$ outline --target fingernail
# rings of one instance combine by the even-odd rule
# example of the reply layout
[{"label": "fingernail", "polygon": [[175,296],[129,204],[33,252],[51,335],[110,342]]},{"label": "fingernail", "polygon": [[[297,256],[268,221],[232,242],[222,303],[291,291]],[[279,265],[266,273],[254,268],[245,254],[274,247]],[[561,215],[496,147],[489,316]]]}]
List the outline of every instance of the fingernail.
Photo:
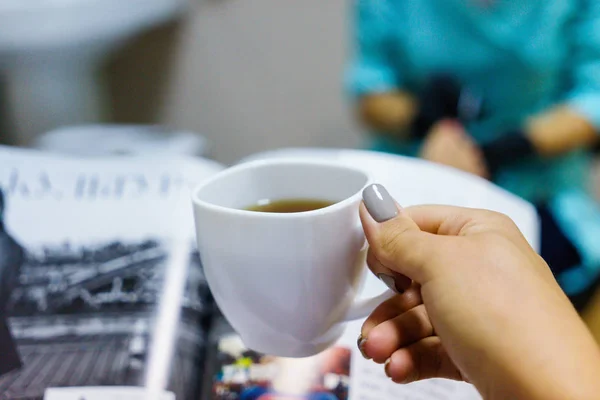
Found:
[{"label": "fingernail", "polygon": [[376,276],[389,288],[389,289],[397,293],[401,294],[403,291],[398,288],[396,284],[395,278],[393,276],[382,273],[381,273]]},{"label": "fingernail", "polygon": [[385,362],[384,367],[384,371],[387,377],[391,379],[392,379],[391,375],[389,371],[389,365],[391,361],[391,358],[388,358]]},{"label": "fingernail", "polygon": [[363,190],[362,194],[365,205],[370,215],[378,222],[384,222],[398,216],[398,209],[393,199],[388,192],[385,187],[379,184],[372,184]]},{"label": "fingernail", "polygon": [[370,357],[367,356],[364,350],[364,346],[367,340],[367,339],[362,336],[362,334],[360,334],[357,340],[357,346],[361,354],[365,359],[370,360]]}]

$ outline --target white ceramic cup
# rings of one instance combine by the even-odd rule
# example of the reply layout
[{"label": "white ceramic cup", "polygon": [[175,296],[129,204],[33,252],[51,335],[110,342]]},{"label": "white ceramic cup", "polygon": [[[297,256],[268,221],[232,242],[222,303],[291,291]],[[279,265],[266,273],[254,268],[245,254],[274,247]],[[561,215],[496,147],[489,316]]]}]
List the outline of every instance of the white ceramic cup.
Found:
[{"label": "white ceramic cup", "polygon": [[[342,333],[344,321],[365,317],[379,304],[394,293],[388,290],[375,298],[356,300],[366,271],[365,265],[366,245],[358,214],[362,191],[370,182],[369,176],[361,170],[331,163],[294,160],[265,160],[246,163],[227,169],[202,184],[192,192],[198,247],[208,283],[217,304],[226,318],[249,348],[262,353],[285,357],[304,357],[316,354],[335,343]],[[335,201],[334,205],[313,211],[294,213],[273,213],[248,211],[244,209],[266,199],[275,200],[301,198]]]}]

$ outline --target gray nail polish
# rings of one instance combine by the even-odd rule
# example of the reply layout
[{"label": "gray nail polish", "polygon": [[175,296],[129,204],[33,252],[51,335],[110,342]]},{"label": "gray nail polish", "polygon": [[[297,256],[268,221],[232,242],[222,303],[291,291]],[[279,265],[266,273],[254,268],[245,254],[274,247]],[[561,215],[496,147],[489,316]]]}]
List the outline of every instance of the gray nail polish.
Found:
[{"label": "gray nail polish", "polygon": [[381,273],[376,276],[389,288],[389,289],[397,293],[401,293],[402,292],[397,289],[395,278],[393,276],[382,273]]},{"label": "gray nail polish", "polygon": [[393,199],[389,194],[385,187],[379,184],[372,184],[363,190],[362,196],[366,207],[370,215],[378,222],[384,222],[397,216],[398,214],[398,210]]}]

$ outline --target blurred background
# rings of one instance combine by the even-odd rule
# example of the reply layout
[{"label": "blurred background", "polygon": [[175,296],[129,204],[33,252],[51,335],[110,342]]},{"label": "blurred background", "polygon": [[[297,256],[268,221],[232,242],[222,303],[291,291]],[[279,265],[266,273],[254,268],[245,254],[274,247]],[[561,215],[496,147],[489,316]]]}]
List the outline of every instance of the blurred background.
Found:
[{"label": "blurred background", "polygon": [[[152,0],[138,2],[140,15],[114,27],[113,14],[121,14],[133,9],[116,1],[101,2],[96,0],[24,2],[6,0],[0,3],[0,61],[5,57],[2,86],[1,142],[23,145],[32,144],[35,135],[63,124],[105,122],[120,124],[160,124],[177,131],[189,131],[203,136],[210,144],[211,157],[228,164],[257,151],[285,146],[355,147],[359,144],[360,136],[343,95],[341,73],[344,63],[347,32],[347,2],[340,0],[322,2],[311,0],[284,3],[273,0],[239,1],[208,1],[156,0],[157,6],[143,15],[144,7],[151,9]],[[94,79],[96,98],[89,101],[97,111],[64,112],[65,116],[39,116],[47,124],[32,122],[32,111],[61,114],[71,95],[80,106],[86,95],[68,87],[58,87],[57,78],[63,71],[48,76],[47,68],[63,69],[72,84],[74,64],[95,75],[80,80]],[[23,32],[24,21],[15,20],[20,17],[36,26],[41,22],[52,25],[49,19],[62,11],[68,15],[54,41],[43,41],[52,34],[50,27],[39,26],[40,32]],[[42,107],[23,97],[25,90],[40,101],[43,95],[47,101]],[[14,24],[1,22],[3,6],[7,14],[12,13]],[[86,54],[90,47],[101,41],[105,42],[95,55]],[[79,28],[89,37],[76,42],[74,34]],[[80,28],[83,19],[92,21]],[[91,23],[97,32],[88,30]],[[54,102],[54,108],[48,106],[48,101]]]}]

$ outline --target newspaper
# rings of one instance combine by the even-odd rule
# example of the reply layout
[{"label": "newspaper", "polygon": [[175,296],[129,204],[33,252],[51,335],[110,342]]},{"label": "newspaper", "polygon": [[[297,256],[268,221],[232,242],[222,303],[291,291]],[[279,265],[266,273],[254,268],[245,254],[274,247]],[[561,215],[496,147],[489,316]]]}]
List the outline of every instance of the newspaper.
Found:
[{"label": "newspaper", "polygon": [[0,147],[0,189],[5,196],[0,235],[0,399],[19,400],[50,399],[198,399],[198,377],[202,368],[207,325],[212,307],[210,295],[193,242],[193,227],[189,188],[223,168],[209,161],[111,158],[101,159],[66,158],[29,151]]}]

